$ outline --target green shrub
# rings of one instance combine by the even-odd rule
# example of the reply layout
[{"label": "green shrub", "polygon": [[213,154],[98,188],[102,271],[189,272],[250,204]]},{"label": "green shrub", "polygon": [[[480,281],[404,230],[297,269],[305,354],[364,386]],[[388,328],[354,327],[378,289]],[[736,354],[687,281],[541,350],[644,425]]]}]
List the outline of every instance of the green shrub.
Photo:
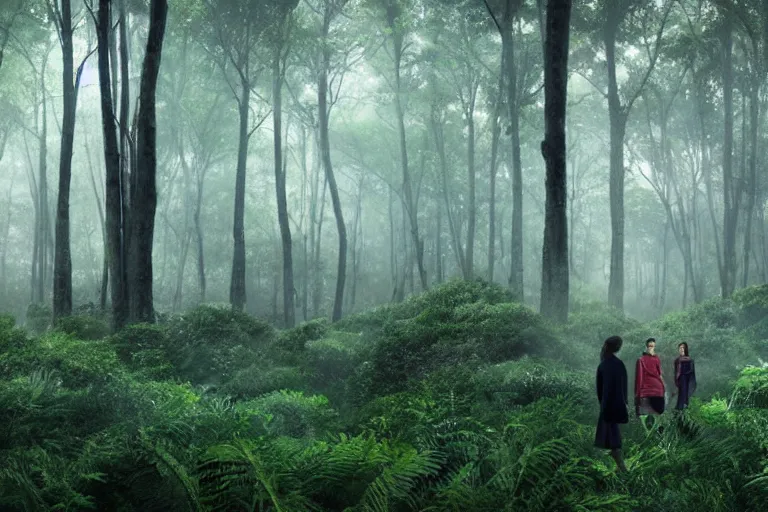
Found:
[{"label": "green shrub", "polygon": [[78,315],[74,316],[64,317],[57,320],[56,329],[64,333],[69,334],[81,340],[97,340],[102,339],[110,334],[110,327],[104,319],[87,315]]},{"label": "green shrub", "polygon": [[26,314],[25,326],[30,333],[36,334],[40,334],[46,331],[50,327],[52,316],[52,312],[50,306],[46,304],[35,304],[33,303],[28,306]]},{"label": "green shrub", "polygon": [[479,396],[483,397],[496,414],[511,410],[516,406],[529,404],[544,398],[566,397],[581,407],[588,407],[595,403],[594,378],[590,373],[573,371],[562,365],[550,361],[540,360],[525,357],[517,361],[512,361],[486,367],[479,370],[474,378]]},{"label": "green shrub", "polygon": [[614,335],[622,335],[640,326],[639,322],[629,318],[621,311],[607,304],[599,302],[574,303],[569,314],[568,322],[562,329],[564,334],[574,341],[582,341],[600,344],[608,337]]},{"label": "green shrub", "polygon": [[254,398],[265,394],[283,389],[302,390],[306,388],[306,382],[297,367],[274,367],[262,362],[235,372],[231,379],[221,386],[220,392],[238,399],[249,398]]},{"label": "green shrub", "polygon": [[9,350],[23,348],[28,342],[28,338],[24,330],[15,327],[15,320],[13,316],[4,314],[0,316],[0,354]]},{"label": "green shrub", "polygon": [[266,421],[266,429],[270,434],[280,436],[313,438],[322,437],[336,428],[337,413],[330,408],[327,398],[321,395],[306,396],[300,391],[281,390],[273,392],[258,398],[245,402],[241,402],[236,406],[241,412],[252,415],[254,421]]},{"label": "green shrub", "polygon": [[382,331],[382,336],[373,349],[372,358],[373,368],[372,393],[381,394],[403,390],[409,380],[419,379],[438,368],[460,364],[478,365],[482,362],[498,362],[519,357],[527,353],[553,355],[561,350],[558,341],[545,326],[540,316],[525,306],[512,303],[494,303],[478,302],[469,304],[446,300],[441,303],[428,306],[415,318],[393,322],[386,325]]},{"label": "green shrub", "polygon": [[761,367],[748,367],[742,370],[738,379],[735,383],[734,387],[732,400],[734,405],[742,407],[746,407],[768,409],[768,365]]},{"label": "green shrub", "polygon": [[11,376],[29,375],[37,370],[57,370],[65,387],[75,389],[85,387],[108,379],[111,374],[120,372],[122,368],[113,347],[107,341],[95,341],[85,342],[63,333],[54,331],[43,335],[40,339],[29,342],[26,346],[0,355],[0,375]]},{"label": "green shrub", "polygon": [[439,310],[450,310],[462,304],[467,304],[480,301],[489,304],[499,304],[512,301],[511,293],[501,286],[478,279],[471,281],[460,279],[454,279],[435,287],[424,293],[410,297],[400,304],[387,304],[363,313],[351,315],[334,324],[335,329],[352,332],[373,333],[379,332],[390,323],[413,318],[422,313],[425,309],[432,308]]},{"label": "green shrub", "polygon": [[195,383],[218,384],[227,380],[237,371],[258,363],[263,357],[263,353],[275,339],[274,329],[265,322],[230,308],[207,306],[201,306],[189,312],[171,319],[167,325],[168,341],[166,355],[181,375]]},{"label": "green shrub", "polygon": [[306,348],[306,365],[312,384],[317,387],[322,387],[334,382],[345,379],[353,374],[357,366],[369,352],[367,345],[358,334],[333,331],[329,337],[308,342]]},{"label": "green shrub", "polygon": [[305,348],[307,342],[323,338],[328,333],[330,324],[327,319],[323,318],[305,322],[294,328],[280,331],[277,336],[277,345],[282,349],[291,352],[302,352]]}]

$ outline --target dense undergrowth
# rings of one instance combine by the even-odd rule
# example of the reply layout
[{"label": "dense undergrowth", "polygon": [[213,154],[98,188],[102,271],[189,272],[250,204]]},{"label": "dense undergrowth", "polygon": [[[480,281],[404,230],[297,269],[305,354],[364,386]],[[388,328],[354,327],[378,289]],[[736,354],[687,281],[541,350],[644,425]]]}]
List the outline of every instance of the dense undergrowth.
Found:
[{"label": "dense undergrowth", "polygon": [[[14,327],[14,319],[0,316],[0,511],[44,510],[191,511],[216,510],[330,511],[675,510],[761,510],[768,498],[768,369],[760,361],[768,357],[768,288],[746,288],[729,301],[714,300],[642,325],[598,304],[576,304],[568,326],[552,327],[529,308],[510,302],[505,290],[478,282],[455,281],[398,304],[351,316],[334,325],[316,320],[290,330],[276,331],[262,321],[222,308],[204,306],[156,325],[135,325],[109,337],[103,320],[93,313],[65,319],[52,331],[31,324],[30,332]],[[624,430],[628,474],[617,476],[607,454],[592,447],[597,407],[592,381],[602,338],[619,333],[626,339],[621,355],[630,370],[646,336],[655,336],[668,374],[677,342],[688,341],[697,363],[700,390],[686,414],[665,413],[663,434],[648,433],[634,420]]]}]

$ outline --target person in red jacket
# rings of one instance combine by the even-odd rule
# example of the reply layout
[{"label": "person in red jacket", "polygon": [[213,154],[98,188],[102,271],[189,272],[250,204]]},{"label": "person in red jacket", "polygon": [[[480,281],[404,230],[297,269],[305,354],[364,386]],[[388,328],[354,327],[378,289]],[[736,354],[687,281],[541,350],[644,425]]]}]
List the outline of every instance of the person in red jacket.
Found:
[{"label": "person in red jacket", "polygon": [[647,416],[661,415],[665,408],[665,387],[662,375],[662,368],[660,359],[655,353],[656,339],[650,338],[646,340],[646,350],[636,362],[635,387],[635,401],[636,413],[645,426]]}]

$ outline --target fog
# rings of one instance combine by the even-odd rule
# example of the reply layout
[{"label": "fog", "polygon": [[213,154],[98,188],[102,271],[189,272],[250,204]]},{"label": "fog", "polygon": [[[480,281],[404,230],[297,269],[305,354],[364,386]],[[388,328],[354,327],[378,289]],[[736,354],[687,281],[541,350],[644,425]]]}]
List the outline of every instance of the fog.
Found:
[{"label": "fog", "polygon": [[[529,1],[504,21],[506,2],[413,2],[287,1],[266,10],[257,1],[178,1],[169,4],[156,89],[156,186],[151,284],[156,312],[179,312],[203,303],[231,303],[281,326],[317,317],[343,316],[406,297],[450,278],[479,278],[503,284],[534,309],[540,306],[545,195],[542,11]],[[756,7],[738,2],[725,11],[710,2],[641,2],[625,12],[602,11],[600,2],[574,6],[570,39],[567,120],[567,231],[571,305],[602,300],[645,320],[766,279],[767,259],[763,146],[765,50]],[[59,16],[43,2],[4,0],[0,11],[0,308],[23,320],[31,303],[49,308],[53,298],[54,246],[64,112]],[[106,173],[96,25],[99,5],[72,1],[74,71],[81,69],[76,99],[69,208],[73,308],[111,304],[105,251]],[[110,35],[111,81],[122,177],[128,181],[140,159],[136,153],[142,71],[150,26],[148,1],[114,2]],[[241,254],[233,238],[238,168],[244,181]],[[327,161],[323,160],[324,132],[317,87],[327,82]],[[346,233],[345,281],[339,293],[339,218]],[[279,207],[283,179],[285,204]]]}]

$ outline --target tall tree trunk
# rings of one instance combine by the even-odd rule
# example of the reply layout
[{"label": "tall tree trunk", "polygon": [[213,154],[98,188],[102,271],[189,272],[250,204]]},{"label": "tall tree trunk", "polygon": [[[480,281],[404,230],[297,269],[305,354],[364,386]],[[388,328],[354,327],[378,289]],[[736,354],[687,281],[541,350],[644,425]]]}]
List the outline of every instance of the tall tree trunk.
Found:
[{"label": "tall tree trunk", "polygon": [[84,148],[86,155],[89,171],[91,185],[95,200],[102,234],[103,254],[102,272],[99,303],[101,312],[106,312],[107,296],[109,292],[108,288],[109,278],[109,247],[106,229],[106,225],[102,203],[102,198],[100,192],[100,186],[97,186],[95,177],[94,168],[90,151],[87,134],[87,130],[84,130],[85,139]]},{"label": "tall tree trunk", "polygon": [[736,230],[738,222],[738,208],[740,187],[734,183],[733,172],[733,83],[732,52],[733,38],[730,18],[726,15],[722,45],[723,110],[724,114],[723,167],[723,193],[724,201],[723,234],[723,257],[720,275],[721,287],[721,294],[723,298],[731,297],[734,287],[736,264]]},{"label": "tall tree trunk", "polygon": [[489,190],[489,221],[488,244],[487,276],[489,283],[494,281],[495,260],[496,226],[496,184],[498,161],[498,151],[500,135],[500,126],[499,119],[503,104],[502,97],[502,92],[504,85],[504,52],[502,52],[498,85],[492,113],[491,124],[491,144],[490,167]]},{"label": "tall tree trunk", "polygon": [[571,0],[549,0],[547,4],[546,27],[545,82],[545,137],[541,147],[546,166],[546,202],[542,268],[541,313],[559,322],[566,323],[568,316],[569,280],[568,245],[566,158],[565,125],[567,100],[568,58]]},{"label": "tall tree trunk", "polygon": [[414,200],[408,158],[404,117],[403,96],[401,76],[401,62],[404,52],[404,38],[401,25],[400,14],[395,7],[394,9],[388,9],[387,20],[389,28],[392,32],[394,62],[395,88],[395,102],[399,140],[403,186],[404,202],[410,226],[410,232],[418,268],[420,281],[422,290],[429,290],[426,272],[424,265],[424,246],[419,233],[417,205]]},{"label": "tall tree trunk", "polygon": [[623,311],[624,301],[624,190],[625,186],[624,153],[624,142],[627,119],[627,113],[621,104],[616,74],[616,63],[615,56],[618,22],[609,20],[605,28],[604,37],[608,75],[608,98],[610,133],[610,169],[609,188],[611,227],[611,245],[610,274],[608,294],[609,304],[618,309]]},{"label": "tall tree trunk", "polygon": [[514,43],[514,21],[517,14],[518,4],[513,0],[507,0],[503,18],[502,42],[504,55],[502,60],[506,67],[507,85],[507,110],[512,147],[512,223],[510,241],[510,271],[509,286],[514,300],[522,302],[524,298],[523,265],[523,205],[522,168],[519,120],[518,82]]},{"label": "tall tree trunk", "polygon": [[168,6],[167,0],[152,0],[150,7],[150,24],[140,83],[136,146],[137,156],[135,171],[132,176],[130,217],[131,223],[131,237],[128,247],[129,304],[131,320],[137,322],[153,322],[155,318],[153,296],[153,275],[152,258],[155,215],[157,203],[156,180],[157,157],[156,152],[156,91],[166,25]]},{"label": "tall tree trunk", "polygon": [[282,57],[282,48],[278,47],[275,53],[273,63],[273,116],[274,138],[274,158],[278,215],[282,246],[283,302],[284,326],[288,328],[295,327],[295,318],[293,265],[291,233],[287,208],[286,185],[286,178],[282,158],[282,99],[283,71],[281,63]]},{"label": "tall tree trunk", "polygon": [[445,148],[444,133],[442,126],[442,120],[437,112],[438,107],[433,102],[430,119],[434,138],[439,160],[441,180],[442,182],[442,194],[446,212],[451,240],[451,244],[453,248],[458,268],[462,275],[466,276],[466,265],[464,252],[461,247],[460,238],[455,217],[450,202],[450,195],[448,179],[448,168]]},{"label": "tall tree trunk", "polygon": [[344,295],[344,290],[346,278],[347,254],[347,234],[337,185],[330,157],[329,129],[328,82],[328,71],[330,67],[331,49],[328,45],[328,38],[331,10],[327,8],[324,16],[322,38],[322,63],[318,81],[318,98],[319,120],[320,142],[323,165],[330,190],[334,214],[337,228],[339,245],[336,286],[335,290],[333,310],[331,320],[335,322],[341,319]]},{"label": "tall tree trunk", "polygon": [[234,247],[230,291],[230,302],[234,310],[242,312],[247,299],[246,294],[246,263],[244,229],[245,183],[249,137],[248,128],[250,93],[250,87],[246,80],[242,80],[241,87],[241,96],[239,102],[239,136],[238,157],[236,174],[233,232]]},{"label": "tall tree trunk", "polygon": [[749,280],[749,260],[751,251],[752,229],[756,199],[757,177],[758,132],[759,112],[759,85],[755,79],[752,80],[750,94],[750,146],[749,169],[748,180],[746,188],[746,194],[747,202],[745,210],[745,217],[743,273],[742,287],[747,287]]},{"label": "tall tree trunk", "polygon": [[465,113],[467,117],[468,138],[467,147],[468,175],[468,194],[469,198],[468,211],[468,221],[466,255],[466,272],[465,279],[471,279],[474,275],[474,253],[476,222],[476,179],[475,156],[475,125],[474,120],[475,100],[477,89],[476,85],[471,85],[468,102]]},{"label": "tall tree trunk", "polygon": [[[37,258],[37,276],[35,296],[34,302],[40,304],[45,302],[46,284],[48,277],[48,268],[49,226],[50,222],[48,200],[47,163],[47,96],[44,70],[41,74],[42,94],[42,110],[41,131],[39,137],[39,150],[38,161],[39,177],[38,181],[39,221],[38,227],[39,235]],[[45,70],[45,63],[41,69]]]},{"label": "tall tree trunk", "polygon": [[110,71],[108,42],[110,26],[110,0],[99,0],[99,11],[97,28],[98,46],[98,64],[106,173],[105,207],[106,213],[106,224],[111,282],[112,324],[114,331],[122,328],[128,320],[127,280],[122,239],[122,192],[120,162],[112,94],[110,86],[111,75]]},{"label": "tall tree trunk", "polygon": [[63,60],[62,86],[63,96],[62,125],[58,192],[55,230],[55,244],[53,290],[53,323],[56,324],[59,318],[71,315],[72,311],[72,264],[70,246],[70,223],[69,206],[73,148],[76,116],[76,90],[73,82],[74,68],[72,13],[70,0],[62,0],[60,13],[58,22]]},{"label": "tall tree trunk", "polygon": [[[5,200],[7,207],[6,223],[4,227],[0,245],[0,299],[4,303],[8,296],[8,284],[7,261],[7,255],[8,251],[10,230],[13,213],[13,195],[15,172],[11,171],[10,183]],[[2,158],[3,149],[0,145],[0,161]]]},{"label": "tall tree trunk", "polygon": [[436,269],[435,282],[440,285],[444,280],[443,259],[442,236],[442,207],[439,200],[435,200],[436,220],[436,233],[435,237],[436,241],[435,257],[436,261]]}]

